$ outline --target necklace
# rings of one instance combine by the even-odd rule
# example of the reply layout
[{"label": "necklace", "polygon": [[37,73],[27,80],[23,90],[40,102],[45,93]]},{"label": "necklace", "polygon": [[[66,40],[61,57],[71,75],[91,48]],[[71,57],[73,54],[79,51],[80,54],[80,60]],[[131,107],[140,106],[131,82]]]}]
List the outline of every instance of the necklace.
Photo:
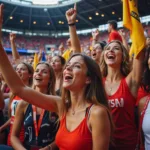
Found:
[{"label": "necklace", "polygon": [[87,108],[83,108],[79,110],[74,111],[76,110],[72,109],[71,110],[71,114],[74,115],[78,112],[85,110]]},{"label": "necklace", "polygon": [[[110,87],[110,86],[107,85],[105,81],[105,87],[106,87],[106,91],[108,91],[108,95],[110,96],[112,92],[113,89],[113,86]],[[106,80],[107,81],[107,80]]]},{"label": "necklace", "polygon": [[112,90],[112,87],[110,87],[109,90],[110,94]]},{"label": "necklace", "polygon": [[75,115],[75,110],[73,108],[72,113],[72,115]]}]

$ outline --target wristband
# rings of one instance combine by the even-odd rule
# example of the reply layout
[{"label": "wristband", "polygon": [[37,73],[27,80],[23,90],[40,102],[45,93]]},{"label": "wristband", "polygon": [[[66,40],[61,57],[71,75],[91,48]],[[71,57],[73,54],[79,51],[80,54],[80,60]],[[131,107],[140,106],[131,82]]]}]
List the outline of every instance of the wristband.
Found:
[{"label": "wristband", "polygon": [[95,39],[93,39],[93,41],[98,41]]},{"label": "wristband", "polygon": [[68,26],[74,26],[75,24],[76,23],[71,23],[69,24],[68,22]]}]

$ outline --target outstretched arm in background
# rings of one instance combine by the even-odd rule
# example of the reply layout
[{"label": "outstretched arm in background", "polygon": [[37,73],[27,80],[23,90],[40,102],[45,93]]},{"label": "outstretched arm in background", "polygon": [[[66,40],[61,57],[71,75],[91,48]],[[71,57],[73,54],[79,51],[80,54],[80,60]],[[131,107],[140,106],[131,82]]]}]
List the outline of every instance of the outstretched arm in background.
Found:
[{"label": "outstretched arm in background", "polygon": [[10,33],[9,37],[10,39],[11,46],[13,58],[14,59],[16,64],[19,64],[21,60],[20,61],[20,56],[16,48],[15,40],[16,38],[16,34],[14,33]]},{"label": "outstretched arm in background", "polygon": [[71,50],[73,50],[73,53],[79,53],[81,52],[81,48],[78,36],[76,30],[76,25],[75,27],[77,12],[77,7],[75,3],[74,8],[69,9],[66,13],[66,17],[68,22],[69,28],[70,37],[71,41]]},{"label": "outstretched arm in background", "polygon": [[92,47],[94,47],[94,46],[98,41],[100,33],[98,29],[95,30],[97,31],[93,31],[92,34]]}]

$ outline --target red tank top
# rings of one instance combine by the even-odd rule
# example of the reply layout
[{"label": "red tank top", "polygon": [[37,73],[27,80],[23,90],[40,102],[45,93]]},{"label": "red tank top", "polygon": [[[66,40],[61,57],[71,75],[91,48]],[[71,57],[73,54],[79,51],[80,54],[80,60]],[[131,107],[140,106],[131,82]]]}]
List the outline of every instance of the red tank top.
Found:
[{"label": "red tank top", "polygon": [[66,127],[66,115],[62,118],[60,122],[60,126],[56,136],[56,140],[55,141],[60,150],[92,150],[92,135],[87,125],[88,113],[91,106],[86,110],[88,110],[85,116],[85,117],[76,129],[75,129],[71,132],[68,131]]},{"label": "red tank top", "polygon": [[[111,147],[111,150],[135,150],[137,139],[137,131],[135,123],[135,116],[134,112],[136,100],[132,95],[124,77],[121,81],[120,85],[116,93],[111,96],[107,95],[108,99],[109,106],[110,106],[115,126],[114,141],[114,146]],[[105,82],[105,79],[104,80]]]},{"label": "red tank top", "polygon": [[[22,99],[17,96],[16,95],[12,101],[11,106],[11,118],[10,127],[10,131],[8,135],[7,144],[9,146],[11,146],[10,138],[12,133],[12,129],[15,118],[15,114],[16,110],[18,104]],[[19,138],[22,143],[24,140],[24,127],[21,128],[21,129]]]}]

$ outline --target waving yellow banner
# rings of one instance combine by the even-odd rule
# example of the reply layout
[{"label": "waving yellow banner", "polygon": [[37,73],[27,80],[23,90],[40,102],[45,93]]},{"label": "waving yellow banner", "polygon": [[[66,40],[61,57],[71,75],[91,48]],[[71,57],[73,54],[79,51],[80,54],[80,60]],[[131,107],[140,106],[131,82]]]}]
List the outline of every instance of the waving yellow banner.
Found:
[{"label": "waving yellow banner", "polygon": [[144,32],[142,24],[141,24],[139,16],[137,7],[136,2],[136,0],[123,0],[123,26],[129,29],[131,33],[130,32],[131,41],[132,39],[132,44],[130,52],[130,56],[132,56],[134,54],[135,57],[137,57],[141,50],[145,47],[146,41],[144,34]]}]

